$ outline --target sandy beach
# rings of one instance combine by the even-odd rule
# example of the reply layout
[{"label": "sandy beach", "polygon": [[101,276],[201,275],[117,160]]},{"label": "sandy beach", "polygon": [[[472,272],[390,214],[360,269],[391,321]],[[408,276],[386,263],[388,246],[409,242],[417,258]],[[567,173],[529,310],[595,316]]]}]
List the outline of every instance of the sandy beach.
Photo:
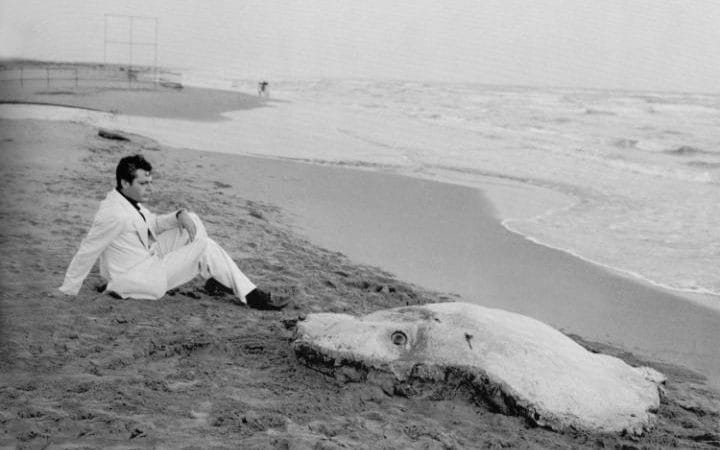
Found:
[{"label": "sandy beach", "polygon": [[[496,212],[523,210],[517,205],[496,205],[480,190],[384,173],[167,146],[131,132],[129,143],[101,138],[96,126],[71,122],[1,119],[3,157],[0,211],[3,259],[0,266],[1,376],[0,447],[320,448],[563,448],[596,447],[655,448],[713,448],[719,446],[720,394],[714,381],[685,363],[694,346],[711,347],[706,341],[719,324],[709,308],[604,270],[562,252],[532,244],[502,227]],[[650,365],[669,377],[655,428],[641,437],[552,432],[452,396],[434,401],[386,395],[378,386],[331,379],[298,363],[289,346],[299,315],[320,311],[362,313],[395,306],[454,300],[463,297],[480,297],[483,304],[515,310],[555,325],[592,350],[618,356],[633,365]],[[234,303],[228,295],[207,290],[199,279],[167,295],[159,301],[118,300],[96,291],[100,276],[93,270],[77,298],[54,296],[68,263],[88,227],[100,199],[113,187],[114,165],[122,155],[143,152],[154,165],[155,193],[149,208],[163,212],[185,205],[202,215],[209,232],[256,283],[292,300],[283,312],[259,312]],[[222,112],[266,107],[253,96],[194,88],[181,90],[85,91],[80,94],[3,91],[2,100],[74,106],[122,114],[211,122],[223,119]],[[446,271],[468,277],[436,248],[455,246],[459,262],[475,259],[485,278],[463,288]],[[528,211],[541,210],[542,194],[528,195]],[[694,358],[707,360],[707,371],[717,370],[717,353]],[[670,345],[678,358],[652,358]],[[632,327],[646,329],[646,335],[629,332]],[[678,307],[685,312],[681,318],[672,317]]]}]

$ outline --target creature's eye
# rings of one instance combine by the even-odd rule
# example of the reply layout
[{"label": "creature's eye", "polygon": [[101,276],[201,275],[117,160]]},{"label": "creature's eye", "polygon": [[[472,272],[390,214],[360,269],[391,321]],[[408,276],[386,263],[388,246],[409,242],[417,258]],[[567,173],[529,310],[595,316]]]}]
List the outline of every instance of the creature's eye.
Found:
[{"label": "creature's eye", "polygon": [[407,342],[407,337],[405,333],[401,331],[397,331],[393,332],[391,336],[391,340],[394,345],[400,346],[404,346]]}]

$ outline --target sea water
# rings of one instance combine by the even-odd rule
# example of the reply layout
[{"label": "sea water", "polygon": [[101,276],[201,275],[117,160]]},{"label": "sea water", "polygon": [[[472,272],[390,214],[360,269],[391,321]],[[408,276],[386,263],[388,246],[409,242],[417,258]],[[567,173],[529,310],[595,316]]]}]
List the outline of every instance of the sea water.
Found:
[{"label": "sea water", "polygon": [[[120,127],[155,138],[168,145],[213,151],[290,158],[319,163],[348,165],[479,186],[491,178],[550,189],[568,195],[568,203],[531,216],[520,214],[502,216],[504,226],[532,240],[673,290],[720,296],[720,95],[487,86],[468,84],[324,80],[284,82],[270,80],[270,100],[265,108],[228,112],[223,122],[197,122],[82,112],[65,112],[75,120]],[[213,74],[187,73],[184,83],[255,93],[256,83]],[[19,106],[3,105],[2,115],[21,115]],[[41,113],[36,107],[31,115],[60,119],[58,111]]]},{"label": "sea water", "polygon": [[472,184],[472,176],[510,179],[523,184],[547,187],[571,195],[572,203],[535,217],[504,217],[505,226],[538,242],[677,291],[720,295],[720,95],[484,86],[468,84],[356,81],[321,81],[275,84],[272,95],[316,108],[333,110],[332,117],[326,118],[326,132],[343,135],[350,141],[367,147],[360,152],[337,148],[331,157],[318,155],[314,158],[391,167],[412,175]]}]

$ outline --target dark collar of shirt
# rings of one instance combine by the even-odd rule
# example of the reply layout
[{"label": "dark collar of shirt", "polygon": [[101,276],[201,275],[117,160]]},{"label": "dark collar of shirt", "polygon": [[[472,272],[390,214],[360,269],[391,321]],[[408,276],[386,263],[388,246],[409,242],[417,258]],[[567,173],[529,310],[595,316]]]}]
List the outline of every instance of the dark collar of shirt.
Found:
[{"label": "dark collar of shirt", "polygon": [[117,188],[116,187],[116,191],[123,197],[136,209],[143,219],[144,221],[146,220],[140,209],[138,202],[128,197],[124,194]]}]

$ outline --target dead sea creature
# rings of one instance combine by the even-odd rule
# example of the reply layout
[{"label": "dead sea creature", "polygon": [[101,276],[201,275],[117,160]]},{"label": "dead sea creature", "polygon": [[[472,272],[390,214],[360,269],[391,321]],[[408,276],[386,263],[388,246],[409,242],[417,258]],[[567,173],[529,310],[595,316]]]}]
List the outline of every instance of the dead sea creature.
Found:
[{"label": "dead sea creature", "polygon": [[344,314],[322,313],[310,314],[297,324],[296,337],[293,346],[300,360],[312,367],[346,381],[365,381],[377,383],[388,393],[442,398],[443,392],[456,394],[460,386],[476,402],[502,413],[523,416],[535,424],[558,430],[577,429],[595,432],[625,432],[639,434],[652,425],[660,400],[658,385],[665,380],[663,375],[649,367],[633,368],[618,358],[590,352],[557,330],[532,318],[509,312],[466,303],[441,303],[384,310],[359,317]]}]

